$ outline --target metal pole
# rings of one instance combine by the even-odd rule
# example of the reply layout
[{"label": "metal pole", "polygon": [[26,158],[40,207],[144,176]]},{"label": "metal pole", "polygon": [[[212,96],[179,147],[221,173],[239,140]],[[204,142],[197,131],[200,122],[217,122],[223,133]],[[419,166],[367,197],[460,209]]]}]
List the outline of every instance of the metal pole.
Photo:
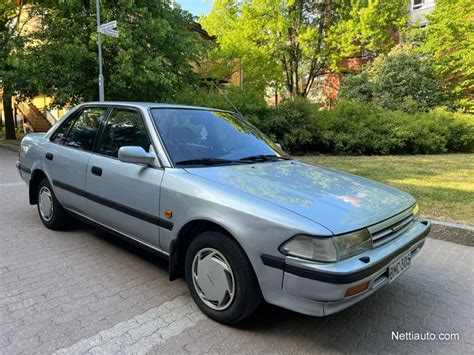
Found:
[{"label": "metal pole", "polygon": [[102,57],[101,42],[100,21],[100,9],[99,0],[96,0],[96,15],[97,23],[98,45],[98,51],[99,73],[99,101],[103,102],[105,97],[104,90],[104,81],[102,67]]}]

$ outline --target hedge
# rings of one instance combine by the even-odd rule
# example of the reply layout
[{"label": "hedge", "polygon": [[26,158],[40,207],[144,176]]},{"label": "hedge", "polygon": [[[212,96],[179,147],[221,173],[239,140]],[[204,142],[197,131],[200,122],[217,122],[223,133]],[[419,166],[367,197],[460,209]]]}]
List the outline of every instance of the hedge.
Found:
[{"label": "hedge", "polygon": [[267,110],[266,115],[253,122],[262,130],[293,153],[310,153],[314,152],[340,154],[384,155],[389,154],[432,154],[452,152],[472,152],[474,148],[474,115],[447,112],[441,108],[426,113],[422,112],[412,114],[404,112],[384,110],[369,104],[364,104],[356,102],[340,102],[333,111],[322,111],[315,105],[305,100],[298,100],[287,102],[274,109]]}]

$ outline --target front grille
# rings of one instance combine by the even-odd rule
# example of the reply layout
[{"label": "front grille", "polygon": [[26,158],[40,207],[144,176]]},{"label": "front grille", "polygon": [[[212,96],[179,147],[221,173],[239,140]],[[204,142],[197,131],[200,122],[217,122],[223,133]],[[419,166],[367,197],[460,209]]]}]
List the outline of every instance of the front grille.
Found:
[{"label": "front grille", "polygon": [[396,238],[407,230],[411,224],[415,220],[411,209],[408,210],[398,215],[378,224],[370,227],[368,229],[372,237],[373,247],[375,248],[387,243]]}]

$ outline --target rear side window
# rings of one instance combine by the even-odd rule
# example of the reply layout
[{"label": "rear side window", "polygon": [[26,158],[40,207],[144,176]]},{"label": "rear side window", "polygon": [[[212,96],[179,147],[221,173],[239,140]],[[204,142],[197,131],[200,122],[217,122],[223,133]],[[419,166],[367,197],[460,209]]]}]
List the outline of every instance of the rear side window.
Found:
[{"label": "rear side window", "polygon": [[53,142],[59,144],[64,144],[67,134],[74,122],[74,118],[71,118],[61,126],[54,137]]},{"label": "rear side window", "polygon": [[140,113],[130,110],[114,109],[108,119],[97,152],[104,155],[117,158],[118,156],[118,150],[123,146],[139,146],[144,148],[147,153],[150,149],[150,141],[147,135],[146,129]]},{"label": "rear side window", "polygon": [[86,108],[77,119],[67,135],[65,142],[65,145],[79,149],[88,151],[92,150],[96,136],[99,130],[102,121],[107,110],[106,108]]}]

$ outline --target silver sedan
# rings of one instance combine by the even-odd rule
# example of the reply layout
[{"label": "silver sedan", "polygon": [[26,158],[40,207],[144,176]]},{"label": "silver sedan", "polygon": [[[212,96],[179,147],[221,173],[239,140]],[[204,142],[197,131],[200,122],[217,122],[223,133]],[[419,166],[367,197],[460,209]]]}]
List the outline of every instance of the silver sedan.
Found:
[{"label": "silver sedan", "polygon": [[213,109],[146,103],[107,102],[82,104],[72,110],[46,134],[30,134],[23,139],[17,166],[22,177],[29,187],[29,203],[37,205],[40,217],[45,226],[52,229],[62,229],[69,215],[78,218],[147,249],[169,260],[170,280],[185,276],[192,297],[201,310],[211,318],[223,323],[235,323],[252,314],[263,299],[270,303],[308,315],[323,316],[337,312],[363,299],[398,277],[410,267],[412,258],[421,250],[431,225],[419,218],[417,202],[407,193],[360,177],[317,166],[308,165],[293,159],[244,119],[231,112]]}]

